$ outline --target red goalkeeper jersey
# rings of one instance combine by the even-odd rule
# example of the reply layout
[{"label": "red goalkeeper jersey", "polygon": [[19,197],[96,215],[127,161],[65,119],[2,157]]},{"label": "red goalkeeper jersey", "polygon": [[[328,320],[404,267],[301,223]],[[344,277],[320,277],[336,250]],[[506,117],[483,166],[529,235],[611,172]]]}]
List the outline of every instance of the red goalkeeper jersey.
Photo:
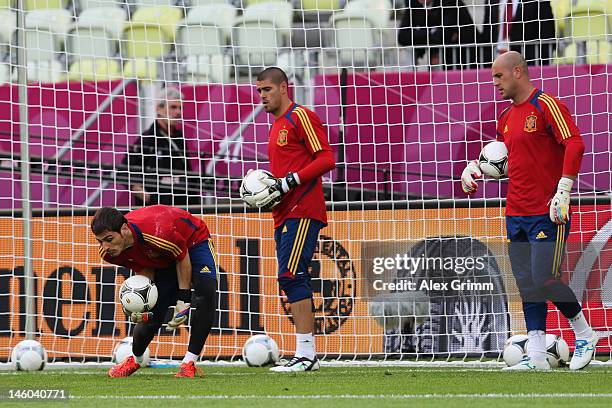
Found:
[{"label": "red goalkeeper jersey", "polygon": [[181,209],[175,207],[163,205],[154,205],[129,212],[126,217],[134,239],[134,245],[115,257],[111,257],[101,247],[100,256],[107,262],[129,268],[137,272],[146,268],[159,269],[168,267],[185,257],[189,249],[199,243],[209,239],[210,235],[208,228],[204,221]]},{"label": "red goalkeeper jersey", "polygon": [[[313,161],[316,154],[321,151],[332,151],[330,146],[321,121],[315,113],[304,107],[293,103],[286,112],[275,120],[270,130],[268,149],[270,164],[270,170],[275,177],[285,177],[288,173],[300,171]],[[321,178],[317,177],[309,182],[301,184],[287,193],[279,204],[273,208],[274,228],[280,227],[288,218],[308,218],[327,223],[325,199],[324,197]]]},{"label": "red goalkeeper jersey", "polygon": [[524,103],[511,105],[502,112],[498,119],[497,132],[497,140],[504,142],[508,149],[508,170],[509,184],[506,207],[506,216],[517,216],[543,215],[549,213],[548,203],[556,191],[558,182],[562,175],[564,161],[565,145],[570,138],[582,138],[566,106],[555,98],[541,91],[536,89]]}]

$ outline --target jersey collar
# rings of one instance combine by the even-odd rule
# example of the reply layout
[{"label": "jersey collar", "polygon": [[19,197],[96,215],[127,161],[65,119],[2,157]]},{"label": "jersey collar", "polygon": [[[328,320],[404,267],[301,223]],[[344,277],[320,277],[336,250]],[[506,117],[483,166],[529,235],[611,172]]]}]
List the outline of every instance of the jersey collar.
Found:
[{"label": "jersey collar", "polygon": [[145,243],[143,234],[139,227],[136,224],[130,223],[128,225],[132,233],[133,237],[136,237],[135,242],[137,241],[140,245],[144,245]]},{"label": "jersey collar", "polygon": [[519,107],[524,105],[530,103],[534,97],[535,94],[539,92],[539,89],[535,88],[529,96],[525,101],[519,104],[512,104],[516,107]]},{"label": "jersey collar", "polygon": [[298,107],[298,105],[294,102],[292,100],[292,102],[288,108],[288,109],[277,119],[290,117],[291,114],[294,109]]}]

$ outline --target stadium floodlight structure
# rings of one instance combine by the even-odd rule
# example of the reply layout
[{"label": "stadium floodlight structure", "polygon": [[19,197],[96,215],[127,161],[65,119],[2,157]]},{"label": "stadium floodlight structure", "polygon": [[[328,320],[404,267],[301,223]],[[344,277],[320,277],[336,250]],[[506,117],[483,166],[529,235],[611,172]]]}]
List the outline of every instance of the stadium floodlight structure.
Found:
[{"label": "stadium floodlight structure", "polygon": [[[128,210],[137,207],[129,185],[140,174],[146,191],[159,191],[170,178],[189,180],[177,194],[200,197],[200,204],[188,208],[208,223],[219,255],[219,294],[217,320],[202,357],[215,360],[239,359],[244,341],[254,334],[265,333],[275,339],[285,356],[294,352],[289,306],[278,291],[271,214],[245,208],[237,188],[249,168],[267,169],[268,130],[273,119],[262,110],[252,81],[263,65],[281,65],[290,75],[292,97],[315,111],[323,120],[338,162],[337,169],[323,178],[330,216],[310,267],[315,295],[317,349],[323,361],[497,361],[508,336],[525,331],[519,298],[505,253],[504,199],[507,181],[483,180],[477,197],[468,199],[461,191],[459,177],[468,159],[476,158],[484,144],[495,138],[495,118],[508,103],[495,94],[488,68],[497,49],[496,37],[485,43],[397,45],[402,16],[413,11],[401,2],[325,1],[319,13],[313,1],[228,2],[216,10],[213,2],[161,2],[126,3],[112,0],[63,3],[37,1],[37,17],[58,6],[65,11],[48,13],[49,22],[69,16],[70,25],[27,23],[30,10],[19,0],[1,14],[0,47],[0,212],[0,363],[7,361],[11,347],[25,338],[37,338],[47,349],[50,362],[109,362],[115,344],[134,330],[118,307],[118,288],[131,272],[102,262],[88,225],[94,210],[106,204]],[[563,275],[583,303],[589,320],[604,336],[599,353],[610,359],[612,276],[610,272],[611,201],[610,88],[609,9],[593,2],[554,2],[556,39],[512,43],[520,49],[537,46],[530,76],[541,89],[559,97],[572,111],[587,146],[573,196],[573,218]],[[173,152],[184,163],[180,169],[142,168],[125,159],[157,117],[171,87],[182,92],[182,133],[187,149]],[[159,337],[149,346],[153,359],[180,358],[186,348],[189,327]],[[421,282],[464,278],[491,286],[452,288],[421,287]],[[550,331],[563,336],[572,348],[573,336],[558,312],[551,306],[548,321]],[[461,268],[456,259],[484,258],[486,269]],[[412,268],[396,260],[432,258],[431,265]],[[374,272],[376,261],[393,263],[380,274]],[[418,288],[388,286],[412,280]],[[450,258],[451,271],[434,263]],[[482,22],[483,28],[497,30],[497,26]]]}]

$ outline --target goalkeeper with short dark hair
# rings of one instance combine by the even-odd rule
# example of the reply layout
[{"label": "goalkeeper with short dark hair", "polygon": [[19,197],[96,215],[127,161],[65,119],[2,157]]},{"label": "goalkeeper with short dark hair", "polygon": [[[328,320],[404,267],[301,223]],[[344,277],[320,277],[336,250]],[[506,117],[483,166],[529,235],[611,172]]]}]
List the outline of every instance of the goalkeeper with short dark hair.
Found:
[{"label": "goalkeeper with short dark hair", "polygon": [[145,275],[154,281],[158,289],[158,300],[151,312],[137,313],[127,313],[132,322],[137,323],[133,335],[133,354],[109,370],[109,377],[127,377],[140,368],[144,352],[163,323],[168,308],[174,305],[173,318],[167,323],[166,330],[173,331],[186,321],[191,307],[195,308],[191,320],[191,330],[188,348],[176,377],[194,377],[201,374],[195,365],[213,324],[216,307],[216,262],[214,249],[207,226],[204,221],[179,208],[162,205],[156,205],[135,210],[124,215],[115,208],[103,207],[96,212],[91,223],[91,229],[100,245],[100,256],[107,262],[129,268],[137,274]]},{"label": "goalkeeper with short dark hair", "polygon": [[284,71],[276,67],[270,67],[261,72],[257,78],[256,87],[266,111],[276,117],[269,132],[268,151],[271,172],[274,177],[264,177],[262,181],[270,186],[254,197],[257,207],[271,208],[274,221],[276,249],[278,264],[278,282],[291,306],[292,320],[296,330],[296,354],[287,364],[271,368],[272,371],[281,372],[313,371],[319,369],[319,362],[316,355],[313,332],[314,321],[311,279],[308,270],[317,244],[319,231],[327,224],[325,198],[323,192],[321,176],[335,168],[335,160],[321,121],[315,113],[291,100],[288,93],[289,81]]}]

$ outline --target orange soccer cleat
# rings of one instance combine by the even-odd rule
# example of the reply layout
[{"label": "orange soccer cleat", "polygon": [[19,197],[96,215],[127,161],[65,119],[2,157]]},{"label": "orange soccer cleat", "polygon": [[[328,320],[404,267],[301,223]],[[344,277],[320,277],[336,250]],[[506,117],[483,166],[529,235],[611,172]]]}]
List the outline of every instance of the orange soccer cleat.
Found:
[{"label": "orange soccer cleat", "polygon": [[177,378],[186,378],[203,377],[204,375],[200,369],[196,367],[194,361],[189,361],[191,362],[181,364],[179,370],[175,376]]},{"label": "orange soccer cleat", "polygon": [[110,369],[108,373],[109,377],[117,378],[122,377],[128,377],[140,368],[140,366],[135,360],[134,356],[130,356],[126,358],[121,362],[115,365]]}]

